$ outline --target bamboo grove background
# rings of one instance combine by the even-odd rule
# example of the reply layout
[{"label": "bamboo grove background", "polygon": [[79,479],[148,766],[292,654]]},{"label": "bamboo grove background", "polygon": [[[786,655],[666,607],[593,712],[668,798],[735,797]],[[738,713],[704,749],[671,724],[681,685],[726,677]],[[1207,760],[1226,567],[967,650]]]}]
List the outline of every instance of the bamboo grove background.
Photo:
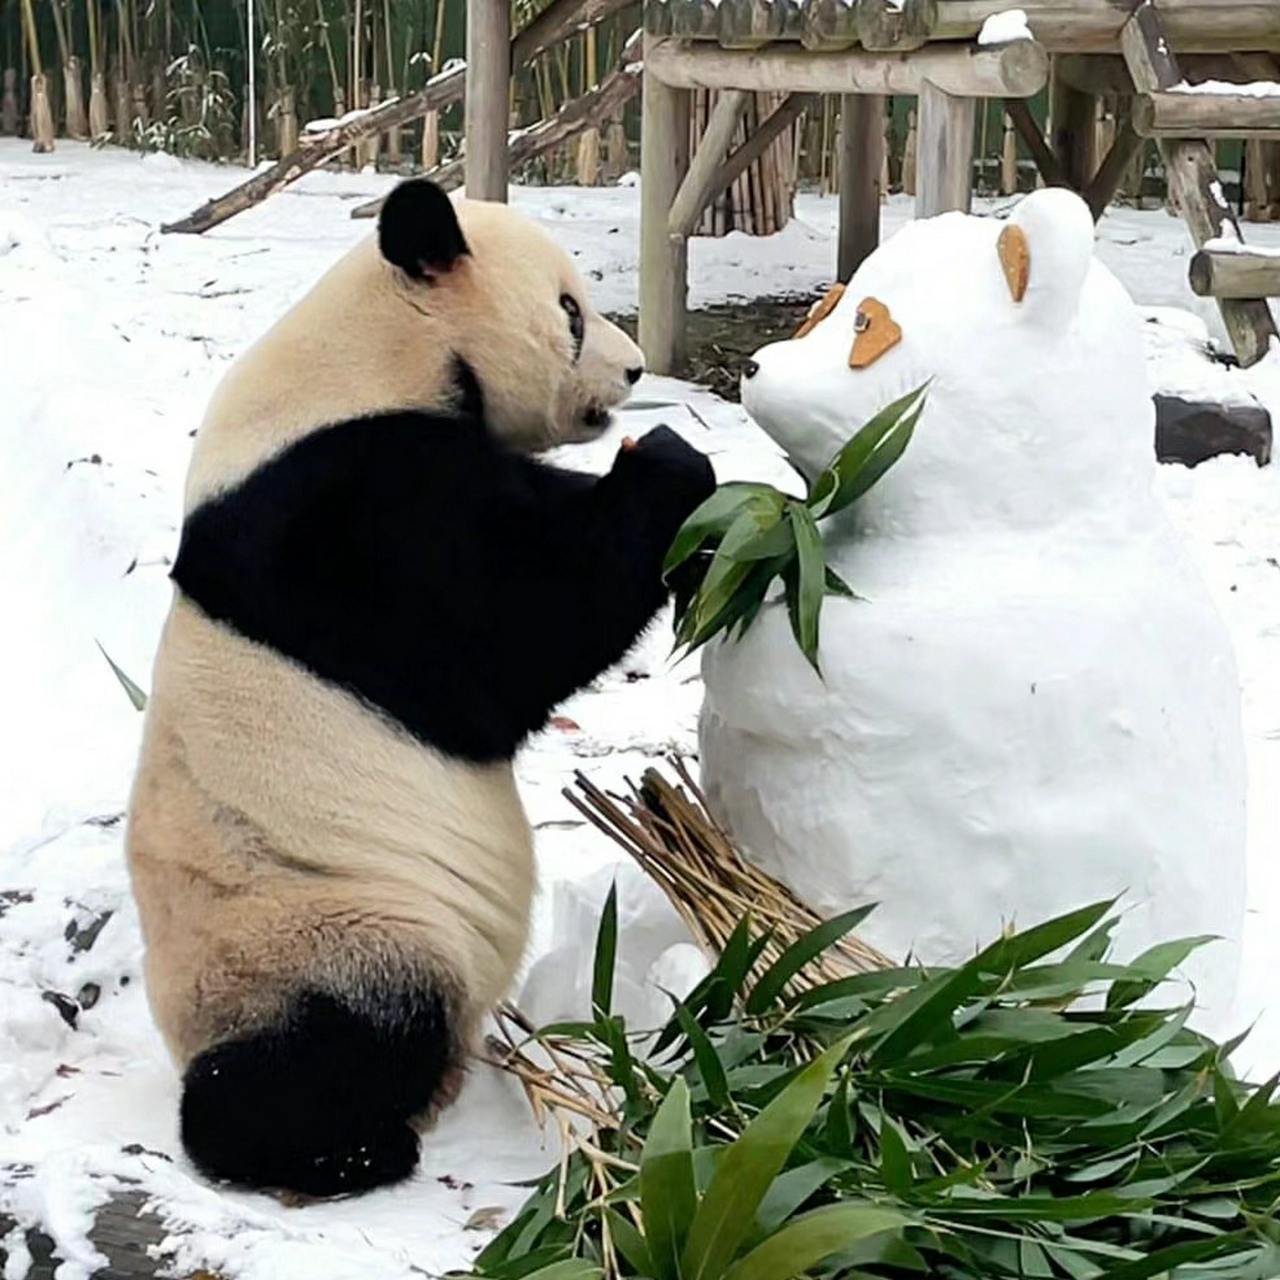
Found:
[{"label": "bamboo grove background", "polygon": [[[247,0],[0,0],[0,67],[4,67],[0,132],[33,136],[39,148],[55,135],[226,162],[245,160],[249,135]],[[255,0],[256,83],[255,130],[259,159],[292,150],[301,127],[414,90],[465,51],[465,0]],[[638,3],[516,70],[512,84],[512,127],[544,119],[597,83],[641,18]],[[518,176],[526,182],[611,181],[638,164],[639,102],[630,102],[621,119],[604,123],[585,146],[580,139],[526,165]],[[429,168],[456,152],[462,124],[460,104],[369,143],[340,162],[396,169]],[[999,102],[980,103],[975,141],[977,189],[982,193],[1027,188],[1036,180],[1028,156],[1009,128]],[[800,185],[837,190],[838,101],[827,97],[795,129],[794,174]],[[887,174],[890,190],[913,189],[913,99],[894,99],[887,117]],[[1157,153],[1151,145],[1127,177],[1122,196],[1164,197]],[[513,28],[526,23],[546,0],[513,0]],[[1222,144],[1219,158],[1227,172],[1239,167],[1239,144]],[[1034,116],[1043,123],[1046,105],[1044,94],[1031,103]],[[1097,125],[1105,137],[1109,125],[1105,113]]]}]

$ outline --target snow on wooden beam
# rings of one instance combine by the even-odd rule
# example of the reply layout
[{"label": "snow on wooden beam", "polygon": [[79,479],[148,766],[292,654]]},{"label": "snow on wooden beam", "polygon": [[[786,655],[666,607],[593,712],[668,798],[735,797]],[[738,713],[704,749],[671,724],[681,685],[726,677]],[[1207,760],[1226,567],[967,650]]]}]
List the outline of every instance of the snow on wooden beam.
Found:
[{"label": "snow on wooden beam", "polygon": [[1134,100],[1133,126],[1142,137],[1218,137],[1280,139],[1280,84],[1263,84],[1269,93],[1249,92],[1253,87],[1216,82],[1206,86],[1179,85],[1170,90],[1153,92]]},{"label": "snow on wooden beam", "polygon": [[1235,241],[1225,240],[1209,243],[1194,255],[1190,263],[1189,277],[1191,288],[1198,296],[1225,299],[1254,299],[1280,296],[1280,252],[1250,249]]},{"label": "snow on wooden beam", "polygon": [[646,72],[674,89],[746,89],[761,92],[785,92],[892,95],[918,95],[926,81],[950,96],[976,98],[1033,96],[1048,80],[1048,56],[1034,40],[1019,40],[999,47],[931,46],[909,53],[817,52],[777,45],[761,50],[728,50],[714,45],[663,38],[652,41],[646,56]]}]

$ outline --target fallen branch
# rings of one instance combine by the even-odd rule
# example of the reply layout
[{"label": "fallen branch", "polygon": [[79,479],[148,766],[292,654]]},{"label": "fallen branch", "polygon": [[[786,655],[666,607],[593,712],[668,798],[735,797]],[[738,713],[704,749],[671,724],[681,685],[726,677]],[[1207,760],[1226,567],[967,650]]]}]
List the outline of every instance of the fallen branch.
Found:
[{"label": "fallen branch", "polygon": [[[565,104],[555,115],[530,127],[512,132],[508,138],[508,161],[513,168],[567,141],[600,121],[613,115],[640,89],[643,67],[639,59],[642,34],[638,29],[626,42],[615,68],[605,76],[595,88]],[[447,191],[460,185],[465,175],[465,157],[457,157],[424,174]],[[384,199],[380,197],[352,209],[352,218],[376,218]]]},{"label": "fallen branch", "polygon": [[[357,115],[351,114],[329,131],[307,135],[296,149],[265,170],[220,197],[206,203],[185,218],[162,226],[162,232],[200,234],[266,199],[367,136],[391,130],[431,112],[441,110],[463,99],[465,92],[465,65],[460,64],[431,78],[420,92]],[[628,0],[554,0],[511,40],[511,65],[519,66],[624,7]]]},{"label": "fallen branch", "polygon": [[465,68],[461,66],[435,76],[417,93],[346,118],[327,132],[306,135],[297,148],[274,164],[222,196],[205,203],[183,220],[161,226],[164,233],[200,234],[257,204],[369,135],[384,132],[456,100],[464,92]]}]

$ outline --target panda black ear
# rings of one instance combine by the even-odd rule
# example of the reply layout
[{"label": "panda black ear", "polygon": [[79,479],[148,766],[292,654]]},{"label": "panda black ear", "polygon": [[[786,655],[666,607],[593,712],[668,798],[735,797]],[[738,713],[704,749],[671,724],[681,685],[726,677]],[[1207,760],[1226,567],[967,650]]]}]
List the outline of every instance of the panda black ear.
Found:
[{"label": "panda black ear", "polygon": [[470,252],[458,220],[454,205],[442,188],[427,179],[410,179],[396,186],[386,198],[381,209],[378,231],[380,251],[385,259],[416,279],[429,279],[450,270],[457,260]]}]

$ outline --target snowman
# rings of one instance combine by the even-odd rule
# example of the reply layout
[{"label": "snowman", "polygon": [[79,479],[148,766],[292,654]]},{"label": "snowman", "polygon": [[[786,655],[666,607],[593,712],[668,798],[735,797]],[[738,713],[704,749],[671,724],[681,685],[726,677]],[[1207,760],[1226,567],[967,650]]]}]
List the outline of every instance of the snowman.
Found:
[{"label": "snowman", "polygon": [[960,963],[1007,926],[1026,927],[1090,902],[1122,894],[1114,955],[1127,960],[1155,943],[1197,934],[1220,936],[1179,970],[1195,989],[1200,1027],[1215,1032],[1230,1025],[1245,899],[1245,765],[1237,672],[1228,634],[1154,493],[1154,411],[1144,372],[1140,319],[1122,287],[1093,256],[1093,220],[1076,195],[1050,188],[1026,197],[1006,222],[953,213],[908,225],[864,262],[832,307],[830,294],[794,339],[764,346],[744,368],[742,404],[811,483],[847,439],[881,407],[929,381],[928,401],[903,458],[864,498],[824,527],[828,560],[861,599],[827,598],[822,613],[818,676],[796,646],[783,605],[770,604],[745,637],[708,646],[699,743],[706,796],[743,851],[823,912],[876,901],[861,935],[891,955],[942,964]]}]

